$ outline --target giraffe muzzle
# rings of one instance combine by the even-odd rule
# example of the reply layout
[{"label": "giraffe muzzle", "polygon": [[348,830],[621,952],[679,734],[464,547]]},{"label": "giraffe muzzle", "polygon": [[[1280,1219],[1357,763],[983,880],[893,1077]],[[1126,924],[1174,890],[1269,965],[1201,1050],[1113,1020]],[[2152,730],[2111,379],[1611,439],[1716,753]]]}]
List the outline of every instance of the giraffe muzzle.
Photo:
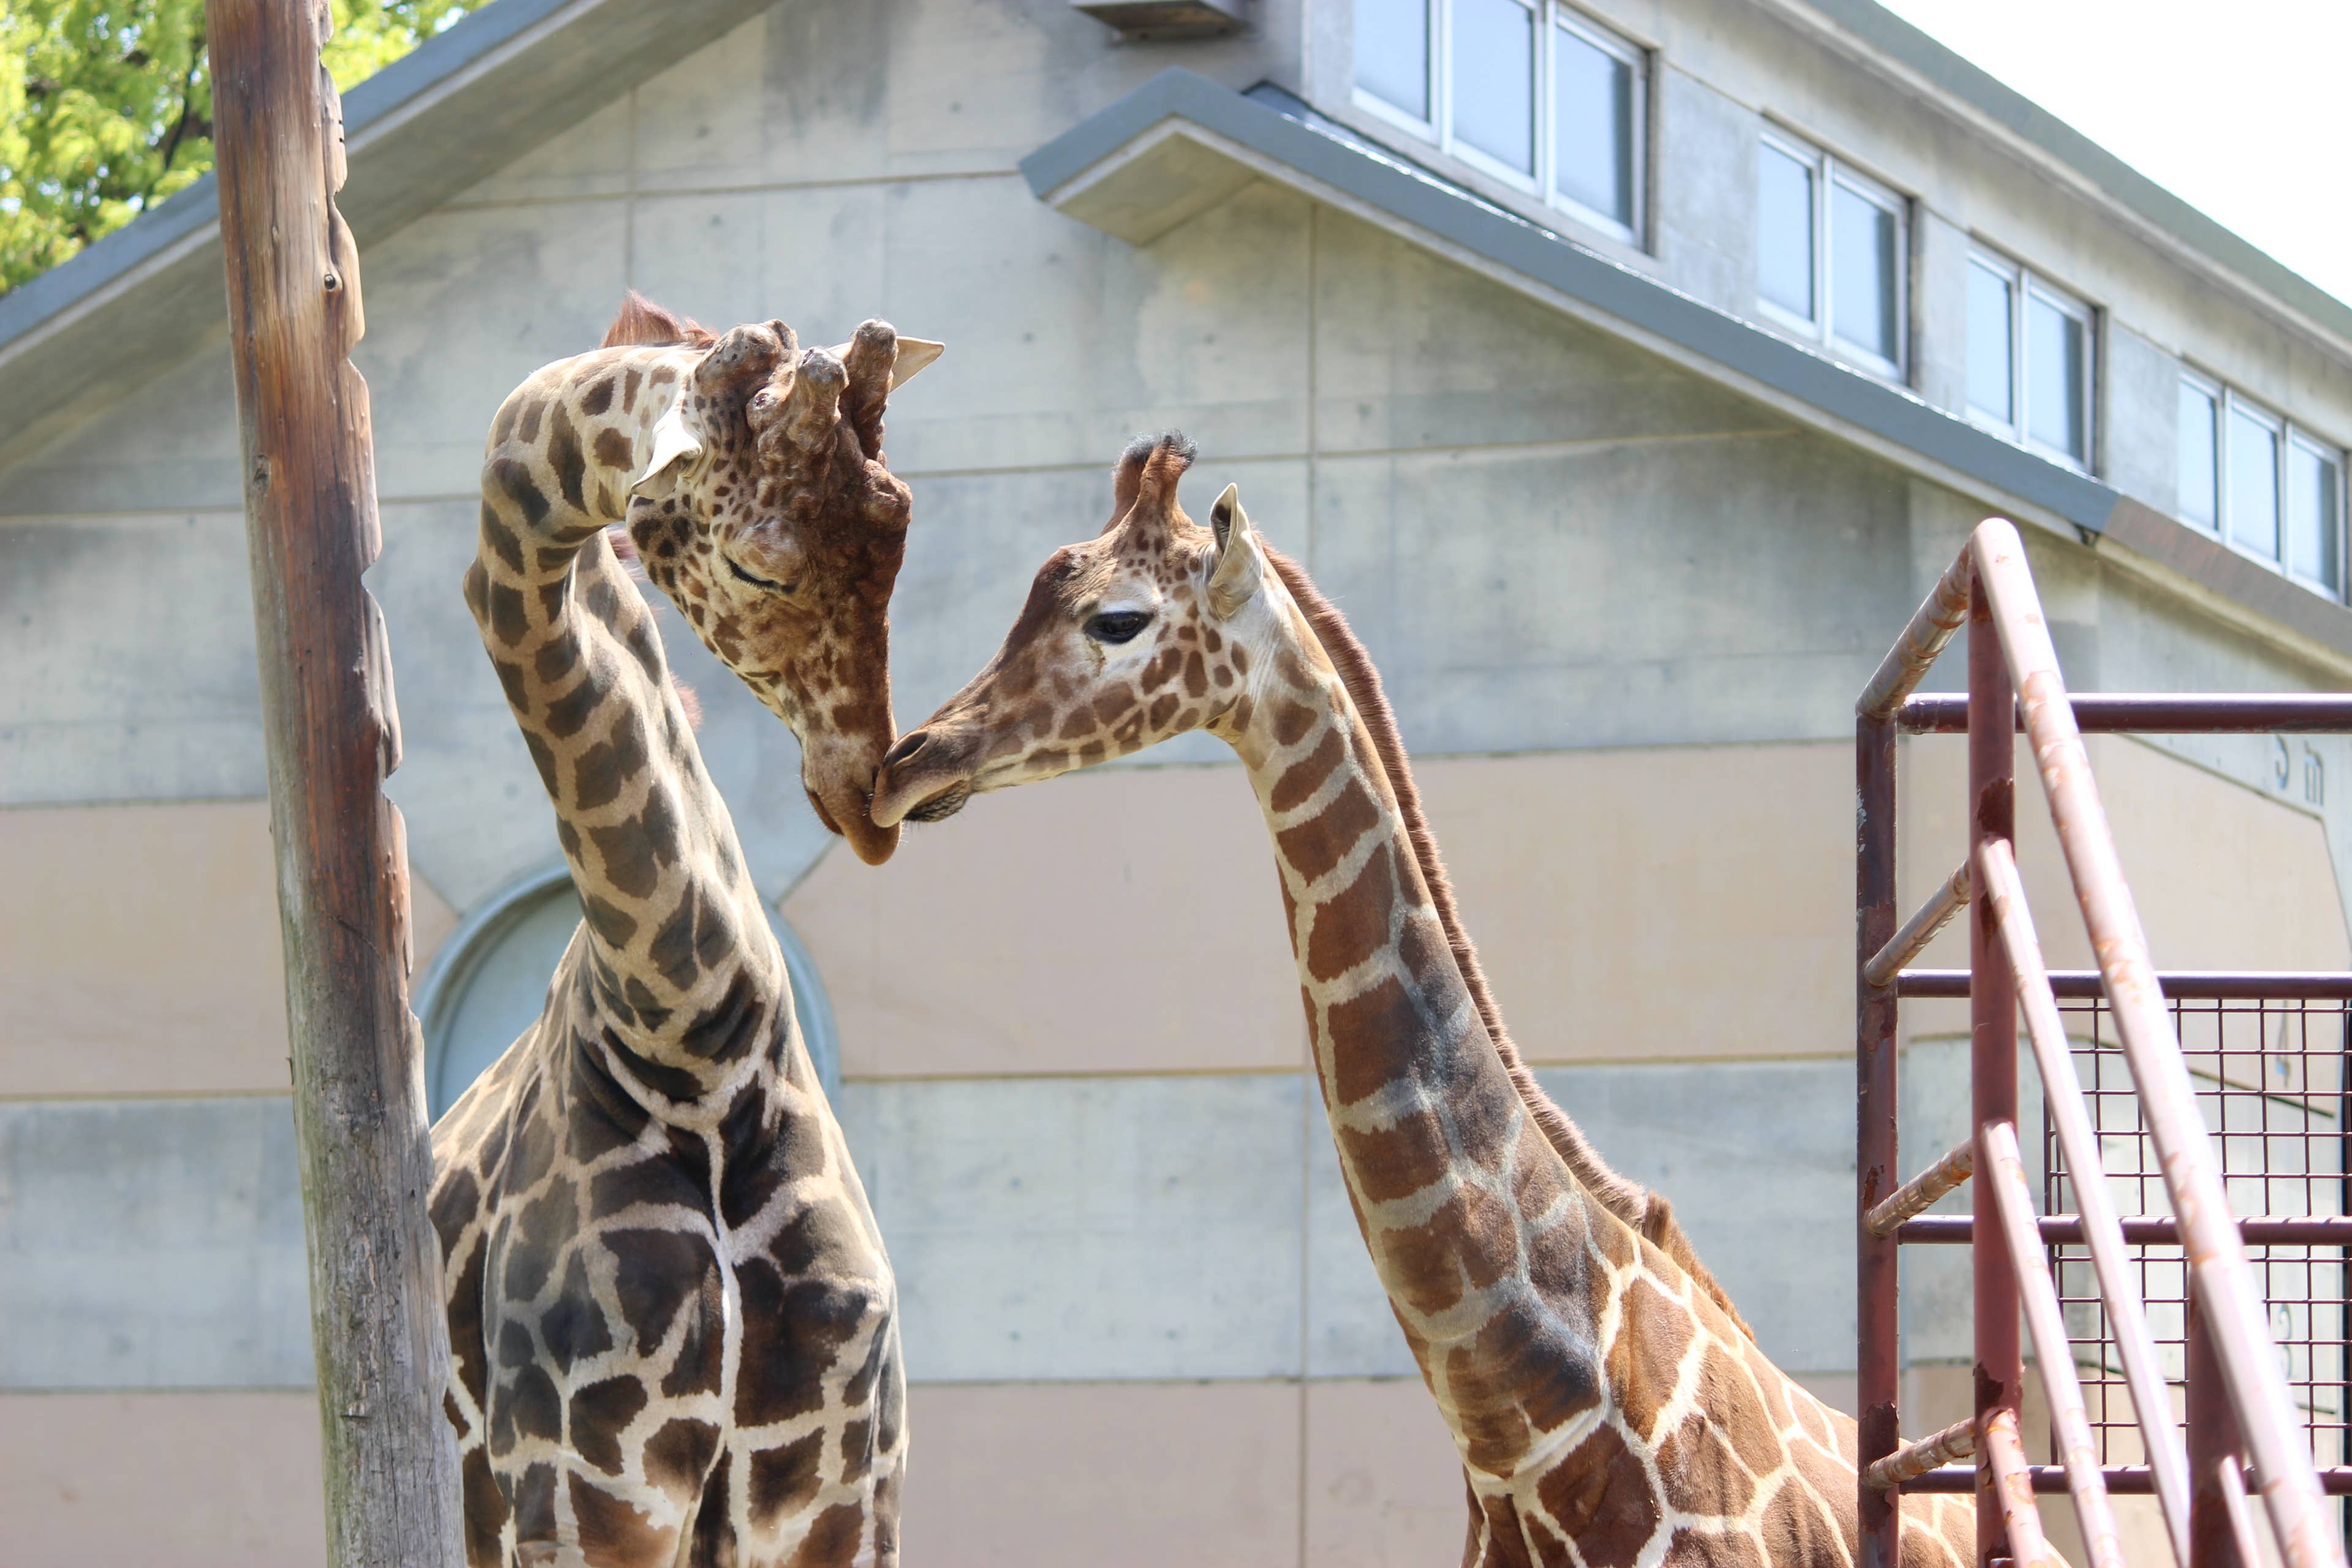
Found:
[{"label": "giraffe muzzle", "polygon": [[927,823],[943,820],[961,809],[972,793],[969,770],[955,753],[958,749],[928,729],[919,729],[899,738],[886,756],[877,777],[872,810],[874,822],[887,826],[908,819]]}]

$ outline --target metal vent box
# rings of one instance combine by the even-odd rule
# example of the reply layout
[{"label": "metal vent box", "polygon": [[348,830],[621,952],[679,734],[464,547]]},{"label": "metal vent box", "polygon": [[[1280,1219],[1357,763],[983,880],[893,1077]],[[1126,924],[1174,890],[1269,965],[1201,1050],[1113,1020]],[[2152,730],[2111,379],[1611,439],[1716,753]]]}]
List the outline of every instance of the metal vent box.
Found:
[{"label": "metal vent box", "polygon": [[1195,37],[1214,36],[1237,30],[1245,25],[1244,0],[1073,0],[1074,7],[1132,37]]}]

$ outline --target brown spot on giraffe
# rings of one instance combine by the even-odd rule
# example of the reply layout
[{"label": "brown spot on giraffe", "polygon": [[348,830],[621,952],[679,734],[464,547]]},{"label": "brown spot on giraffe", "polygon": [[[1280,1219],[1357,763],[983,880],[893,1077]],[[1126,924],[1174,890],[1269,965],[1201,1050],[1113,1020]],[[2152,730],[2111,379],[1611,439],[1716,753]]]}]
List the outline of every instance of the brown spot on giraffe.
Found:
[{"label": "brown spot on giraffe", "polygon": [[[898,742],[876,781],[876,820],[946,816],[982,793],[1048,779],[1083,759],[1121,757],[1210,721],[1239,755],[1259,798],[1275,849],[1313,1048],[1351,1206],[1403,1333],[1465,1459],[1469,1508],[1465,1562],[1619,1568],[1662,1561],[1795,1568],[1851,1562],[1856,1543],[1854,1428],[1770,1365],[1664,1202],[1612,1173],[1520,1063],[1461,923],[1376,672],[1344,622],[1293,564],[1259,543],[1230,486],[1202,529],[1175,501],[1192,447],[1171,437],[1130,445],[1114,470],[1112,520],[1095,540],[1055,552],[994,659],[928,722]],[[1920,1500],[1906,1509],[1906,1568],[1963,1568],[1974,1559],[1969,1511]],[[1153,705],[1152,695],[1181,678],[1191,690],[1233,691],[1231,702]],[[1039,721],[1007,723],[1050,693]]]},{"label": "brown spot on giraffe", "polygon": [[[546,367],[516,391],[490,426],[478,546],[465,593],[543,785],[586,917],[555,972],[542,1016],[436,1126],[433,1217],[443,1250],[454,1367],[445,1408],[460,1446],[468,1563],[583,1563],[604,1568],[765,1563],[871,1547],[876,1564],[896,1563],[898,1479],[906,1454],[895,1283],[845,1146],[808,1059],[765,909],[700,759],[648,605],[623,557],[658,553],[657,587],[803,743],[804,784],[821,818],[868,861],[887,858],[897,836],[868,818],[866,793],[892,736],[886,609],[903,553],[909,497],[881,458],[882,412],[890,388],[937,352],[871,321],[840,350],[803,350],[781,321],[709,333],[631,297],[601,350]],[[854,1457],[828,1436],[855,1426],[872,1436]],[[776,1454],[804,1454],[781,1483]]]}]

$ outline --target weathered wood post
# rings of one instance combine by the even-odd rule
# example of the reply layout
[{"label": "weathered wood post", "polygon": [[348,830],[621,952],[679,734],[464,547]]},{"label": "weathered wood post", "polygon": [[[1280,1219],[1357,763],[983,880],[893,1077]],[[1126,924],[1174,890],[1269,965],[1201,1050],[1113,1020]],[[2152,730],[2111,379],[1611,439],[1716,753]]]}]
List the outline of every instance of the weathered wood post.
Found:
[{"label": "weathered wood post", "polygon": [[347,358],[363,330],[355,247],[332,199],[346,176],[339,99],[319,59],[331,24],[326,0],[206,0],[219,187],[288,1001],[324,1453],[330,1560],[341,1568],[460,1568],[457,1455],[439,1406],[449,1364],[437,1247],[425,1209],[432,1173],[416,1024],[408,1005],[409,907],[403,822],[380,788],[401,747],[383,621],[361,576],[380,551],[366,385]]}]

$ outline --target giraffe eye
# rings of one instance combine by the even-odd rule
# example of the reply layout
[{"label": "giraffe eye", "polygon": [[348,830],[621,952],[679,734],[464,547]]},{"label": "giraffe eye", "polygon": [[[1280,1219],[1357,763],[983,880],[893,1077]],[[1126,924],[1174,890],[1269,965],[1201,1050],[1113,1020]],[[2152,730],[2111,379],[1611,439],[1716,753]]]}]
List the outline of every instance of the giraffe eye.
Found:
[{"label": "giraffe eye", "polygon": [[1089,618],[1084,628],[1087,635],[1097,641],[1108,644],[1122,644],[1129,641],[1140,633],[1152,618],[1148,612],[1134,610],[1117,610],[1099,613]]},{"label": "giraffe eye", "polygon": [[746,570],[730,557],[726,557],[726,563],[733,575],[742,582],[772,592],[789,593],[796,586],[796,583],[782,583],[759,576]]}]

